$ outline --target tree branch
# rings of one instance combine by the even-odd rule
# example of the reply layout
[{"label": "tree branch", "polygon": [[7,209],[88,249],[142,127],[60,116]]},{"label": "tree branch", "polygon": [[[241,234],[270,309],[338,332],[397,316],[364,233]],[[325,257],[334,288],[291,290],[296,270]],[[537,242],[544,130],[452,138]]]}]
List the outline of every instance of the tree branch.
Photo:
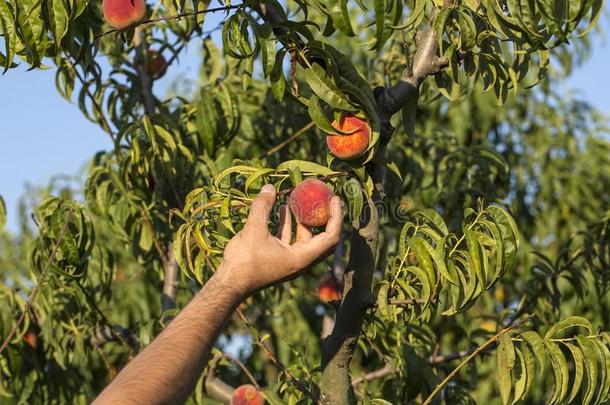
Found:
[{"label": "tree branch", "polygon": [[162,311],[164,312],[175,307],[175,301],[178,285],[179,267],[174,254],[172,242],[169,242],[167,250],[167,260],[163,262],[164,276],[161,303]]},{"label": "tree branch", "polygon": [[148,74],[147,63],[148,65],[147,50],[147,46],[144,28],[140,26],[135,29],[133,44],[136,49],[135,67],[140,80],[142,99],[145,111],[147,115],[154,114],[155,103],[152,91],[152,80]]},{"label": "tree branch", "polygon": [[430,26],[418,31],[415,38],[417,49],[413,61],[413,67],[406,66],[400,81],[391,87],[376,87],[375,92],[382,127],[390,125],[390,118],[403,108],[407,108],[407,135],[414,136],[415,117],[419,93],[419,89],[424,80],[429,76],[439,72],[448,65],[449,61],[445,58],[438,56],[438,45],[436,33]]},{"label": "tree branch", "polygon": [[[155,101],[152,90],[153,83],[151,78],[148,74],[147,46],[144,27],[138,26],[135,30],[133,43],[136,48],[136,56],[134,64],[140,80],[142,95],[142,100],[146,114],[149,115],[153,114],[155,110]],[[178,265],[173,252],[172,243],[168,242],[165,255],[161,248],[157,247],[162,261],[164,272],[163,286],[161,300],[161,305],[162,313],[175,307],[175,300],[178,284]]]},{"label": "tree branch", "polygon": [[384,196],[384,166],[378,162],[383,162],[387,146],[394,131],[390,121],[393,115],[405,107],[409,108],[412,121],[408,126],[414,128],[415,112],[420,87],[426,77],[439,71],[448,64],[448,60],[438,57],[438,43],[433,29],[429,27],[418,33],[416,40],[417,48],[412,69],[407,68],[399,82],[392,87],[377,87],[374,91],[377,107],[377,111],[381,121],[381,130],[380,145],[374,160],[368,164],[366,168],[373,181],[374,189],[358,224],[354,224],[351,236],[351,248],[343,302],[339,309],[334,330],[325,342],[322,363],[323,372],[321,382],[321,402],[328,404],[345,404],[353,401],[353,386],[350,382],[349,367],[363,324],[366,310],[374,300],[371,291],[372,278],[375,267],[379,225],[379,212]]},{"label": "tree branch", "polygon": [[324,342],[322,360],[321,396],[320,402],[324,404],[347,404],[352,394],[349,371],[349,367],[364,321],[364,316],[373,298],[371,291],[371,285],[375,264],[375,254],[377,247],[379,228],[379,211],[381,196],[378,191],[374,189],[373,196],[367,199],[367,203],[360,218],[355,220],[355,225],[351,233],[351,242],[349,264],[345,274],[344,296],[338,311],[333,331]]},{"label": "tree branch", "polygon": [[205,382],[205,392],[211,397],[225,404],[230,404],[235,389],[217,377],[215,371],[219,361],[222,359],[223,355],[216,355],[210,362],[209,370]]},{"label": "tree branch", "polygon": [[395,373],[396,369],[389,365],[385,365],[384,367],[362,375],[358,377],[353,379],[352,386],[355,386],[363,382],[372,380],[382,378]]},{"label": "tree branch", "polygon": [[[175,15],[144,20],[136,24],[135,27],[139,27],[143,25],[151,24],[164,21],[168,21],[172,20],[179,19],[186,17],[191,17],[207,13],[212,13],[220,11],[227,11],[241,7],[244,4],[237,4],[228,6],[213,8],[207,8],[202,10],[191,12],[182,13]],[[96,39],[111,34],[115,32],[122,31],[117,29],[112,29],[97,35],[93,38]]]},{"label": "tree branch", "polygon": [[504,334],[517,327],[530,318],[528,317],[521,321],[506,327],[497,333],[475,349],[453,370],[447,375],[445,379],[438,384],[422,404],[423,405],[427,405],[431,404],[433,399],[448,382],[455,377],[460,370],[480,353],[487,350],[490,347]]},{"label": "tree branch", "polygon": [[295,133],[285,140],[276,145],[265,153],[265,157],[269,156],[275,153],[303,134],[305,133],[315,126],[314,122],[312,121],[297,131]]},{"label": "tree branch", "polygon": [[18,320],[13,326],[11,330],[0,346],[0,354],[6,349],[24,320],[26,315],[30,310],[33,302],[50,268],[58,249],[64,238],[74,213],[70,210],[63,225],[58,238],[54,244],[44,268],[42,270],[38,282],[27,299],[22,312]]}]

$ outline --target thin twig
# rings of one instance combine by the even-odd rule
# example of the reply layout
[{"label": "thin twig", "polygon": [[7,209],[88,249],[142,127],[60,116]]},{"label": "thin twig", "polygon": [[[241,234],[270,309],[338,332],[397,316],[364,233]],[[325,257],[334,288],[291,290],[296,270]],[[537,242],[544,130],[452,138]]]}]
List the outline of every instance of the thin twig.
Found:
[{"label": "thin twig", "polygon": [[363,382],[381,378],[387,376],[396,372],[395,368],[389,365],[385,365],[384,367],[362,375],[353,379],[352,382],[352,386],[355,386]]},{"label": "thin twig", "polygon": [[227,384],[218,377],[216,375],[215,371],[218,364],[223,356],[217,353],[209,363],[209,368],[205,383],[205,390],[207,394],[213,398],[218,400],[227,405],[231,400],[235,389],[231,386]]},{"label": "thin twig", "polygon": [[418,298],[414,299],[392,299],[388,301],[389,304],[401,307],[409,307],[415,305],[421,304],[425,304],[426,303],[426,299],[422,298]]},{"label": "thin twig", "polygon": [[257,390],[261,391],[261,388],[252,374],[239,359],[233,357],[223,353],[223,357],[227,359],[235,364],[242,369],[242,370],[257,389]]},{"label": "thin twig", "polygon": [[423,405],[427,405],[431,404],[434,398],[448,382],[454,378],[461,369],[480,353],[496,342],[502,335],[517,327],[529,319],[529,316],[511,326],[508,326],[503,329],[490,338],[485,342],[474,350],[454,369],[449,373],[443,381],[438,384],[422,404]]},{"label": "thin twig", "polygon": [[99,117],[99,123],[102,128],[110,137],[113,143],[117,160],[120,159],[120,148],[117,143],[117,139],[111,128],[109,123],[104,113],[102,108],[97,101],[93,95],[90,91],[88,86],[85,85],[85,79],[81,75],[76,66],[69,56],[62,52],[61,56],[65,61],[69,63],[79,81],[84,89]]},{"label": "thin twig", "polygon": [[[363,382],[384,377],[397,372],[397,368],[391,366],[386,364],[386,365],[376,370],[364,374],[353,379],[352,384],[354,386]],[[471,354],[478,348],[474,347],[467,350],[451,353],[444,355],[431,355],[428,359],[428,363],[432,366],[463,358]]]},{"label": "thin twig", "polygon": [[108,326],[113,337],[120,341],[124,345],[129,348],[130,354],[132,354],[135,349],[131,344],[126,341],[120,333],[117,333],[105,315],[101,310],[93,298],[80,282],[76,279],[76,285],[80,288],[89,304],[101,318],[103,323]]},{"label": "thin twig", "polygon": [[303,134],[305,133],[315,126],[315,123],[312,121],[297,131],[287,139],[278,144],[266,152],[264,156],[267,157],[275,153]]},{"label": "thin twig", "polygon": [[4,351],[15,335],[17,330],[25,318],[25,315],[29,312],[34,299],[35,298],[50,267],[59,246],[62,242],[73,214],[71,210],[67,214],[66,220],[61,230],[59,237],[54,244],[48,259],[41,273],[41,275],[35,287],[26,301],[23,311],[18,320],[14,325],[7,337],[5,339],[0,347],[0,354]]},{"label": "thin twig", "polygon": [[[128,28],[140,27],[138,26],[149,24],[165,21],[180,19],[185,17],[189,17],[196,16],[201,14],[218,12],[219,11],[227,11],[241,7],[243,3],[241,4],[221,7],[213,8],[191,12],[181,13],[176,15],[156,18],[144,20]],[[97,35],[93,39],[97,39],[103,36],[108,35],[121,30],[113,29]]]},{"label": "thin twig", "polygon": [[[262,349],[271,361],[280,371],[286,375],[297,388],[305,394],[312,400],[317,403],[318,399],[316,395],[309,390],[302,382],[297,379],[269,349],[266,345],[260,338],[256,337],[257,342],[258,346]],[[250,322],[240,309],[238,308],[236,312],[248,329],[252,327]]]}]

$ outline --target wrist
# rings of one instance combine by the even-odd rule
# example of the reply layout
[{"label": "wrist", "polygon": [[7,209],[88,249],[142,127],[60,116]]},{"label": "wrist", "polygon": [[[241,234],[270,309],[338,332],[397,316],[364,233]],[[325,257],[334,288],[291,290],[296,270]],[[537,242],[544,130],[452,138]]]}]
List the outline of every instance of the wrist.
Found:
[{"label": "wrist", "polygon": [[252,293],[247,283],[246,284],[240,275],[237,267],[232,262],[224,260],[213,275],[204,286],[204,289],[221,289],[225,291],[225,293],[236,299],[237,304],[249,297]]}]

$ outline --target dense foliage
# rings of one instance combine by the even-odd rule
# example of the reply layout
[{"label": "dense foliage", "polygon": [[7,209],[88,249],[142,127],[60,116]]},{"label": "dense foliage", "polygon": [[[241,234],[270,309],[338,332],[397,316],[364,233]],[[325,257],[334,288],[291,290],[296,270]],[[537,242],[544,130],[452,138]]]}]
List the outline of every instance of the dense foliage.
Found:
[{"label": "dense foliage", "polygon": [[[21,229],[15,234],[1,230],[7,213],[0,201],[0,403],[88,403],[138,351],[148,344],[209,278],[222,259],[224,245],[243,225],[251,200],[265,183],[274,183],[284,202],[290,189],[307,177],[318,177],[331,185],[347,204],[343,240],[332,257],[295,281],[260,292],[243,304],[222,333],[212,362],[189,401],[214,404],[214,384],[221,380],[232,386],[253,382],[262,388],[269,403],[514,403],[603,403],[610,398],[610,311],[610,133],[607,120],[584,101],[559,94],[556,86],[589,52],[589,36],[602,10],[602,0],[465,1],[409,0],[258,1],[224,2],[163,0],[149,5],[147,20],[118,33],[103,22],[100,0],[10,0],[0,2],[0,24],[4,45],[0,60],[7,81],[18,62],[37,69],[44,63],[56,66],[56,89],[110,136],[112,147],[91,157],[84,184],[60,177],[46,188],[29,190],[21,202]],[[194,92],[159,95],[145,66],[149,46],[163,53],[170,65],[178,61],[187,46],[201,46],[201,67]],[[344,162],[327,153],[324,133],[339,133],[330,122],[346,112],[369,120],[372,131],[370,146],[361,158]],[[345,279],[342,302],[321,303],[315,286],[326,272]],[[218,27],[205,22],[208,13],[223,13]]]}]

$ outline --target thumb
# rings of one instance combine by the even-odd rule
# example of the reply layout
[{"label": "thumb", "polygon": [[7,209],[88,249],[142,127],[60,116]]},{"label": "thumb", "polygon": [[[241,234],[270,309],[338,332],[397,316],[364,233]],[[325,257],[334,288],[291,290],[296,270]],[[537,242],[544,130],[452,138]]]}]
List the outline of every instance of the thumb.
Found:
[{"label": "thumb", "polygon": [[246,220],[245,228],[248,232],[259,231],[269,232],[268,227],[268,220],[276,198],[276,190],[272,185],[267,184],[262,187],[261,191],[251,205],[247,221]]}]

